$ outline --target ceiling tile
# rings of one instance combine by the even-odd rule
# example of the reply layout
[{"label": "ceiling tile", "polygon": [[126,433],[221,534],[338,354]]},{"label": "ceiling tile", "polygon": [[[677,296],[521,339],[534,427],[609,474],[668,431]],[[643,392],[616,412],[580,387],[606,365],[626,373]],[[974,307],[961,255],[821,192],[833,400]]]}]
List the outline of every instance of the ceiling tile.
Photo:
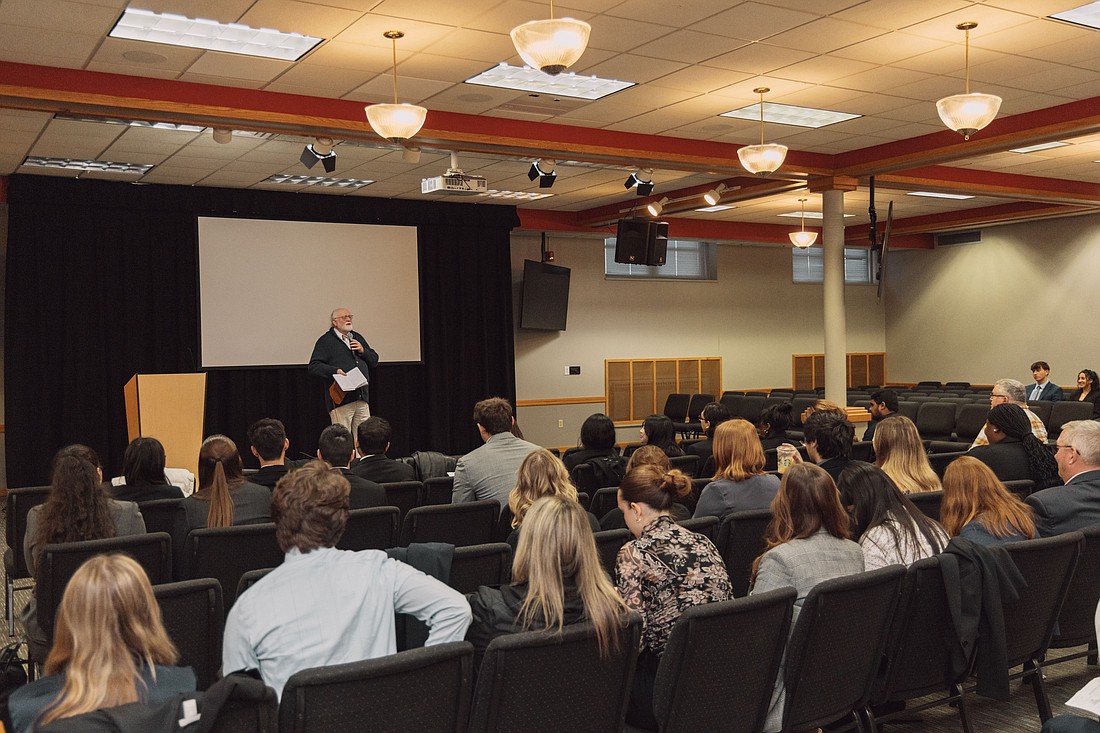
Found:
[{"label": "ceiling tile", "polygon": [[849,45],[866,41],[885,34],[882,29],[831,18],[821,18],[769,38],[770,44],[790,47],[819,54],[831,52]]},{"label": "ceiling tile", "polygon": [[813,58],[813,53],[789,49],[762,43],[752,43],[722,55],[707,60],[704,65],[748,74],[766,74],[790,65]]},{"label": "ceiling tile", "polygon": [[664,87],[699,93],[707,93],[738,84],[751,77],[751,74],[701,66],[692,66],[655,79],[645,87],[649,89]]},{"label": "ceiling tile", "polygon": [[888,65],[898,61],[945,47],[943,42],[899,32],[892,32],[862,42],[849,45],[834,52],[834,56],[853,59],[871,63]]},{"label": "ceiling tile", "polygon": [[368,81],[376,75],[370,72],[349,72],[349,70],[323,66],[299,64],[288,70],[271,83],[263,87],[265,90],[332,98],[340,98]]},{"label": "ceiling tile", "polygon": [[745,2],[737,5],[690,27],[691,29],[706,32],[721,32],[727,29],[737,37],[752,41],[763,40],[818,19],[817,15],[783,8],[769,7],[756,2]]},{"label": "ceiling tile", "polygon": [[[972,3],[965,0],[921,0],[917,3],[910,0],[869,0],[834,14],[836,18],[891,30],[904,29],[911,25],[969,7]],[[953,28],[956,23],[946,23],[946,27]]]},{"label": "ceiling tile", "polygon": [[0,60],[68,67],[80,67],[88,61],[100,40],[98,36],[51,30],[35,29],[19,26],[0,24]]},{"label": "ceiling tile", "polygon": [[429,49],[453,30],[453,26],[374,14],[370,14],[363,17],[338,35],[335,40],[350,43],[356,43],[391,50],[393,41],[384,37],[384,32],[391,30],[399,30],[405,33],[404,37],[396,41],[398,53],[424,52]]},{"label": "ceiling tile", "polygon": [[643,48],[648,44],[663,38],[676,29],[669,25],[648,22],[608,15],[603,15],[594,20],[588,48],[596,48],[620,52],[630,51],[636,48]]},{"label": "ceiling tile", "polygon": [[638,48],[635,52],[647,56],[692,64],[727,53],[733,48],[743,45],[747,40],[733,40],[727,37],[695,31],[682,30],[670,32],[661,38],[653,40]]},{"label": "ceiling tile", "polygon": [[[301,61],[299,65],[317,65],[375,73],[386,71],[392,68],[393,58],[391,49],[341,41],[329,41],[322,44]],[[399,63],[410,56],[412,52],[404,52],[399,48],[397,56]]]},{"label": "ceiling tile", "polygon": [[609,78],[644,83],[649,81],[683,69],[686,65],[682,63],[628,54],[623,54],[585,69],[586,74],[595,74],[603,78]]},{"label": "ceiling tile", "polygon": [[0,25],[13,25],[81,35],[101,36],[106,34],[117,20],[118,14],[113,8],[63,0],[53,0],[46,5],[38,0],[4,0],[0,5]]},{"label": "ceiling tile", "polygon": [[298,2],[294,0],[257,0],[241,17],[239,22],[254,28],[267,28],[274,29],[287,33],[296,33],[321,38],[331,38],[361,18],[363,13],[357,11],[316,5],[308,2]]},{"label": "ceiling tile", "polygon": [[452,0],[417,0],[413,2],[406,0],[385,0],[376,5],[371,12],[375,14],[389,15],[394,17],[457,26],[465,26],[478,17],[491,11],[500,4],[501,0],[463,0],[459,3]]},{"label": "ceiling tile", "polygon": [[775,70],[771,73],[775,76],[815,84],[823,84],[858,73],[880,68],[875,65],[859,61],[838,58],[834,56],[820,56]]},{"label": "ceiling tile", "polygon": [[255,0],[187,0],[185,4],[175,0],[141,0],[139,8],[159,13],[169,13],[181,15],[192,18],[199,18],[215,20],[224,23],[237,22],[243,13],[252,5]]},{"label": "ceiling tile", "polygon": [[[451,82],[442,82],[429,79],[420,79],[407,77],[399,77],[398,84],[398,101],[418,104],[424,100],[452,86]],[[345,95],[345,99],[374,103],[393,103],[393,95],[392,78],[386,75],[379,75]]]},{"label": "ceiling tile", "polygon": [[510,37],[504,34],[460,28],[453,31],[431,46],[432,54],[482,62],[490,66],[517,56]]}]

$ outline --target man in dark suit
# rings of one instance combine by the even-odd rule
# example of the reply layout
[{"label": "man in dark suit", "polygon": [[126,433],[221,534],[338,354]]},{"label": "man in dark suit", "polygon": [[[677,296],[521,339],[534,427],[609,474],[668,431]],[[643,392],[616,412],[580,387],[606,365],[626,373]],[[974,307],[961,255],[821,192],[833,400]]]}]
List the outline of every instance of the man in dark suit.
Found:
[{"label": "man in dark suit", "polygon": [[253,423],[248,429],[247,433],[252,453],[259,462],[260,469],[246,478],[252,482],[273,489],[276,483],[293,467],[286,459],[286,452],[290,445],[286,437],[284,425],[278,419],[264,418]]},{"label": "man in dark suit", "polygon": [[379,357],[377,352],[370,348],[363,336],[352,329],[353,316],[347,308],[336,308],[331,315],[332,328],[317,340],[308,367],[308,374],[325,380],[325,403],[332,423],[344,425],[353,435],[359,424],[369,416],[369,385],[365,384],[346,393],[335,384],[334,375],[346,375],[358,367],[364,378],[369,379],[369,369],[378,365]]},{"label": "man in dark suit", "polygon": [[1100,422],[1089,420],[1079,420],[1066,423],[1056,442],[1055,457],[1060,475],[1066,485],[1042,490],[1027,496],[1026,501],[1034,511],[1038,536],[1048,537],[1073,531],[1100,523]]},{"label": "man in dark suit", "polygon": [[809,416],[803,426],[805,446],[809,457],[830,475],[834,481],[838,480],[841,472],[854,461],[850,459],[855,432],[854,425],[841,413],[830,411],[818,411]]},{"label": "man in dark suit", "polygon": [[390,423],[382,417],[372,416],[358,425],[356,436],[356,448],[362,458],[351,467],[352,474],[380,483],[417,480],[414,467],[403,462],[390,459],[386,454],[390,446],[392,431]]},{"label": "man in dark suit", "polygon": [[862,438],[865,442],[873,440],[874,433],[879,423],[887,417],[898,412],[899,408],[899,400],[895,391],[887,389],[877,391],[871,395],[871,405],[869,410],[872,418]]},{"label": "man in dark suit", "polygon": [[1050,369],[1049,364],[1044,361],[1037,361],[1031,365],[1031,371],[1036,384],[1027,389],[1027,401],[1049,401],[1053,402],[1060,401],[1063,397],[1062,388],[1048,380]]},{"label": "man in dark suit", "polygon": [[350,485],[350,509],[356,509],[377,506],[387,505],[385,490],[380,484],[363,478],[352,473],[348,468],[354,452],[354,441],[350,432],[342,425],[331,425],[323,430],[318,441],[317,457],[326,462],[347,479]]}]

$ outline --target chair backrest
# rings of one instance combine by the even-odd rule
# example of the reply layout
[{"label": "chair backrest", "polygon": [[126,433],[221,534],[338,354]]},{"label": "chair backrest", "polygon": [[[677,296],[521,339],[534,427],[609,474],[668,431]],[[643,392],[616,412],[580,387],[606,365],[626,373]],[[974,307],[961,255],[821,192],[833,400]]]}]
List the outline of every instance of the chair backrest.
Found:
[{"label": "chair backrest", "polygon": [[475,592],[481,585],[494,586],[507,583],[511,575],[512,559],[511,546],[503,542],[456,547],[452,558],[448,585],[463,594]]},{"label": "chair backrest", "polygon": [[969,390],[971,385],[969,382],[963,381],[950,381],[945,383],[943,388],[947,390],[958,389]]},{"label": "chair backrest", "polygon": [[403,482],[393,482],[381,484],[386,494],[386,506],[398,506],[401,522],[410,510],[421,505],[421,497],[424,491],[422,481],[405,481]]},{"label": "chair backrest", "polygon": [[873,446],[873,441],[868,441],[860,440],[852,445],[851,460],[873,463],[875,460],[875,456]]},{"label": "chair backrest", "polygon": [[273,570],[273,568],[261,568],[247,571],[241,575],[238,584],[236,591],[236,597],[238,598],[253,585]]},{"label": "chair backrest", "polygon": [[689,455],[670,457],[671,468],[680,470],[690,478],[694,478],[700,466],[700,456],[693,454],[687,454]]},{"label": "chair backrest", "polygon": [[818,400],[817,394],[807,394],[805,395],[795,395],[792,401],[792,417],[793,423],[792,428],[798,428],[802,426],[801,414],[808,408],[812,407]]},{"label": "chair backrest", "polygon": [[460,546],[484,544],[492,542],[500,510],[500,503],[493,499],[449,505],[415,507],[407,513],[403,522],[399,542],[402,547],[412,543],[439,542]]},{"label": "chair backrest", "polygon": [[152,500],[138,503],[138,507],[142,515],[147,533],[162,532],[172,533],[177,510],[182,499],[174,498]]},{"label": "chair backrest", "polygon": [[474,647],[467,642],[453,642],[405,651],[379,658],[299,671],[291,676],[284,687],[279,708],[279,729],[281,733],[358,733],[365,730],[388,731],[415,731],[419,733],[448,733],[465,730],[468,716]]},{"label": "chair backrest", "polygon": [[[247,677],[238,681],[242,674],[232,674],[215,683],[215,686],[231,683],[237,683],[222,704],[215,720],[209,729],[209,733],[275,733],[278,729],[278,701],[275,691],[258,680]],[[203,695],[207,697],[215,691],[211,690]]]},{"label": "chair backrest", "polygon": [[521,632],[497,637],[488,646],[478,676],[470,719],[470,733],[494,731],[528,731],[553,729],[578,733],[601,733],[622,730],[638,651],[641,623],[640,617],[632,614],[618,645],[606,658],[601,657],[592,624],[586,622],[565,627],[561,634],[544,631]]},{"label": "chair backrest", "polygon": [[1081,530],[1085,542],[1058,618],[1058,629],[1051,646],[1061,648],[1096,642],[1095,612],[1100,602],[1100,524]]},{"label": "chair backrest", "polygon": [[942,479],[946,471],[948,465],[957,458],[966,455],[966,451],[957,451],[955,452],[933,453],[928,455],[929,464],[938,477]]},{"label": "chair backrest", "polygon": [[1049,438],[1055,438],[1060,434],[1065,423],[1076,420],[1087,420],[1091,418],[1093,409],[1092,403],[1088,401],[1062,400],[1053,404],[1049,421],[1047,425]]},{"label": "chair backrest", "polygon": [[687,422],[698,422],[703,409],[708,404],[715,401],[715,397],[713,394],[699,393],[691,396],[687,413]]},{"label": "chair backrest", "polygon": [[989,404],[972,403],[968,405],[960,405],[957,411],[956,420],[956,435],[959,440],[965,442],[973,442],[984,425],[990,409]]},{"label": "chair backrest", "polygon": [[[836,721],[865,705],[870,696],[886,642],[887,634],[906,570],[904,566],[894,565],[880,569],[826,580],[812,588],[802,607],[788,646],[784,678],[786,693],[783,730],[804,730]],[[853,633],[852,622],[859,618],[860,634]]]},{"label": "chair backrest", "polygon": [[685,393],[670,393],[666,399],[662,412],[667,417],[674,422],[683,422],[687,414],[691,396]]},{"label": "chair backrest", "polygon": [[1007,489],[1022,500],[1035,491],[1035,482],[1030,479],[1015,480],[1002,482]]},{"label": "chair backrest", "polygon": [[1005,635],[1009,669],[1035,658],[1041,659],[1049,644],[1085,540],[1081,532],[1076,531],[1053,537],[1016,542],[1004,545],[1028,585],[1017,600],[1004,602]]},{"label": "chair backrest", "polygon": [[443,476],[424,480],[423,485],[423,493],[420,502],[420,506],[450,504],[452,499],[454,480],[453,476]]},{"label": "chair backrest", "polygon": [[917,416],[916,425],[922,439],[935,440],[950,440],[954,432],[956,420],[956,403],[939,401],[937,402],[926,402],[920,405]]},{"label": "chair backrest", "polygon": [[384,550],[396,546],[398,539],[400,510],[395,507],[383,506],[350,510],[344,533],[337,545],[337,549],[357,551],[369,549]]},{"label": "chair backrest", "polygon": [[217,680],[221,663],[224,614],[222,591],[217,579],[205,578],[164,584],[154,585],[153,591],[159,605],[165,628],[180,654],[179,665],[193,667],[197,680],[197,689],[205,690]]},{"label": "chair backrest", "polygon": [[8,580],[30,577],[23,549],[27,526],[27,518],[30,511],[34,506],[44,503],[49,494],[50,486],[36,486],[20,488],[9,489],[6,498],[6,541],[12,552],[13,562],[13,569]]},{"label": "chair backrest", "polygon": [[79,567],[87,560],[97,555],[112,553],[119,553],[129,555],[140,564],[153,584],[169,582],[171,578],[172,561],[171,552],[171,536],[165,533],[153,533],[84,541],[46,545],[38,562],[36,584],[37,621],[41,629],[51,638],[55,614],[66,586]]},{"label": "chair backrest", "polygon": [[916,492],[907,495],[910,500],[927,516],[938,522],[940,521],[940,516],[943,499],[943,490],[938,491],[924,492]]},{"label": "chair backrest", "polygon": [[597,490],[592,496],[589,511],[599,519],[602,519],[609,511],[617,506],[618,487],[605,487]]},{"label": "chair backrest", "polygon": [[917,383],[916,388],[927,388],[935,390],[939,390],[943,388],[939,381],[931,381],[927,380],[925,381],[921,381]]},{"label": "chair backrest", "polygon": [[216,578],[222,586],[226,613],[236,600],[236,593],[241,575],[250,570],[276,567],[282,563],[284,555],[277,542],[273,522],[253,525],[195,529],[188,534],[184,544],[183,579],[204,578]]},{"label": "chair backrest", "polygon": [[692,606],[681,615],[672,630],[658,668],[654,689],[654,713],[662,733],[722,730],[728,733],[753,733],[762,729],[774,687],[775,678],[786,646],[796,591],[792,588],[782,588],[754,596]]},{"label": "chair backrest", "polygon": [[[1049,425],[1054,403],[1050,401],[1027,401],[1027,408],[1037,415],[1045,425]],[[1026,388],[1029,392],[1031,388]]]},{"label": "chair backrest", "polygon": [[740,417],[754,424],[758,421],[765,402],[767,398],[764,394],[747,394],[739,401],[737,414],[731,415],[734,417]]},{"label": "chair backrest", "polygon": [[616,562],[619,551],[625,544],[635,538],[629,529],[613,529],[594,533],[597,549],[602,566],[610,576],[614,577]]},{"label": "chair backrest", "polygon": [[899,407],[898,414],[907,417],[915,423],[921,403],[910,398],[899,401]]},{"label": "chair backrest", "polygon": [[735,512],[724,517],[719,527],[716,545],[725,563],[730,580],[733,597],[741,597],[748,594],[752,563],[765,551],[765,531],[772,518],[771,510],[752,510],[754,511]]},{"label": "chair backrest", "polygon": [[719,403],[726,407],[732,417],[733,416],[739,414],[741,400],[744,395],[726,392],[720,398]]},{"label": "chair backrest", "polygon": [[717,540],[718,529],[720,522],[719,518],[714,516],[703,516],[703,517],[684,519],[677,522],[682,526],[696,533],[704,535],[713,542]]}]

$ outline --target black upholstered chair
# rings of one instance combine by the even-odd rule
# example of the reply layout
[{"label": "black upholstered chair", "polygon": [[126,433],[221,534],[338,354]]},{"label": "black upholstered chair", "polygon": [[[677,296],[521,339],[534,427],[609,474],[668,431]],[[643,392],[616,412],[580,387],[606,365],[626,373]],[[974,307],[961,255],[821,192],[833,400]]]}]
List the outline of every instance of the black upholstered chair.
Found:
[{"label": "black upholstered chair", "polygon": [[337,545],[337,549],[357,551],[369,549],[383,550],[396,546],[399,534],[399,508],[384,506],[350,510],[344,533]]},{"label": "black upholstered chair", "polygon": [[617,508],[618,498],[618,487],[606,487],[598,490],[593,494],[589,510],[597,519],[601,519],[612,509]]},{"label": "black upholstered chair", "polygon": [[279,708],[279,733],[359,733],[363,731],[415,731],[419,733],[462,733],[466,728],[469,712],[471,678],[474,648],[467,642],[455,642],[410,650],[380,658],[303,670],[291,676],[284,687]]},{"label": "black upholstered chair", "polygon": [[[860,715],[871,695],[906,569],[898,564],[884,568],[826,580],[811,589],[801,609],[787,648],[786,662],[783,674],[786,695],[782,732],[811,730],[850,717],[862,731]],[[859,619],[860,634],[852,633],[853,619]]]},{"label": "black upholstered chair", "polygon": [[761,394],[747,394],[739,400],[737,413],[731,415],[734,417],[740,417],[754,424],[758,421],[767,397]]},{"label": "black upholstered chair", "polygon": [[9,636],[14,635],[14,601],[15,581],[31,578],[23,551],[23,541],[26,534],[28,514],[33,507],[45,502],[51,486],[30,487],[9,489],[6,498],[6,511],[5,518],[7,547],[4,554],[6,597],[6,607]]},{"label": "black upholstered chair", "polygon": [[406,481],[402,482],[381,483],[386,494],[386,505],[399,507],[399,521],[403,521],[406,514],[412,509],[421,505],[421,499],[425,489],[421,481]]},{"label": "black upholstered chair", "polygon": [[684,437],[691,435],[699,435],[702,430],[700,420],[701,413],[708,403],[715,402],[715,398],[713,394],[700,393],[692,395],[689,402],[686,419],[681,421],[674,420],[674,430],[679,433]]},{"label": "black upholstered chair", "polygon": [[661,733],[672,733],[719,730],[729,733],[754,733],[762,728],[774,687],[774,681],[785,650],[796,592],[793,588],[782,588],[755,596],[693,606],[681,615],[672,630],[658,668],[654,689],[654,711]]},{"label": "black upholstered chair", "polygon": [[174,498],[152,500],[138,503],[138,507],[142,515],[147,533],[160,532],[172,533],[173,525],[179,505],[182,499]]},{"label": "black upholstered chair", "polygon": [[494,499],[454,504],[416,507],[407,513],[402,524],[399,545],[406,546],[412,543],[439,542],[460,546],[477,545],[492,542],[500,510],[500,504]]},{"label": "black upholstered chair", "polygon": [[667,417],[674,423],[680,423],[684,421],[687,415],[691,397],[688,393],[671,393],[667,397],[661,413]]},{"label": "black upholstered chair", "polygon": [[907,417],[915,423],[921,402],[910,399],[904,399],[899,401],[899,409],[897,414]]},{"label": "black upholstered chair", "polygon": [[[1049,425],[1054,403],[1054,402],[1044,401],[1028,401],[1026,404],[1028,409],[1034,413],[1045,425]],[[1029,392],[1031,388],[1026,388]]]},{"label": "black upholstered chair", "polygon": [[949,402],[938,401],[934,402],[926,402],[920,405],[915,423],[921,438],[927,440],[947,441],[951,440],[955,429],[956,419],[956,404]]},{"label": "black upholstered chair", "polygon": [[258,680],[238,674],[231,674],[214,685],[234,684],[222,705],[215,720],[209,729],[210,733],[276,733],[278,729],[278,701],[275,691]]},{"label": "black upholstered chair", "polygon": [[262,578],[272,571],[274,568],[262,568],[247,571],[240,576],[236,591],[236,598],[237,598]]},{"label": "black upholstered chair", "polygon": [[1085,539],[1080,531],[1047,538],[1021,541],[1004,545],[1028,585],[1017,600],[1004,602],[1004,621],[1008,663],[1008,670],[1023,664],[1023,670],[1010,676],[1032,683],[1040,720],[1045,722],[1052,714],[1040,667],[1052,638],[1058,618],[1072,580]]},{"label": "black upholstered chair", "polygon": [[1002,482],[1008,490],[1022,500],[1035,491],[1035,481],[1028,479],[1022,479],[1020,480],[1015,480]]},{"label": "black upholstered chair", "polygon": [[690,478],[694,478],[700,467],[700,456],[693,454],[673,457],[669,459],[672,468],[680,470]]},{"label": "black upholstered chair", "polygon": [[1063,426],[1070,421],[1091,419],[1093,410],[1091,402],[1087,401],[1067,400],[1061,400],[1053,404],[1049,421],[1047,425],[1049,438],[1053,439],[1060,435]]},{"label": "black upholstered chair", "polygon": [[966,451],[955,451],[957,452],[933,453],[928,455],[929,464],[938,477],[942,478],[946,471],[948,465],[957,458],[966,455]]},{"label": "black upholstered chair", "polygon": [[420,506],[439,505],[450,504],[452,500],[454,481],[453,475],[426,479],[423,483],[423,493],[420,502]]},{"label": "black upholstered chair", "polygon": [[511,575],[512,559],[512,549],[507,543],[498,542],[470,546],[456,547],[452,559],[448,585],[463,594],[475,592],[482,585],[495,586],[507,583]]},{"label": "black upholstered chair", "polygon": [[628,624],[622,631],[618,646],[605,657],[601,656],[593,627],[588,622],[566,626],[560,634],[546,631],[523,632],[496,637],[488,646],[477,678],[470,720],[470,733],[487,733],[491,731],[531,731],[552,729],[577,733],[604,733],[622,730],[638,651],[641,618],[633,614]]},{"label": "black upholstered chair", "polygon": [[696,533],[704,535],[713,542],[717,540],[718,529],[720,522],[719,517],[709,516],[685,519],[677,522],[682,526]]},{"label": "black upholstered chair", "polygon": [[924,492],[915,492],[907,495],[910,500],[927,516],[938,522],[940,521],[940,516],[943,499],[943,490],[938,491]]},{"label": "black upholstered chair", "polygon": [[205,578],[157,585],[152,588],[159,606],[165,628],[180,654],[179,665],[193,667],[197,680],[197,689],[205,690],[217,680],[221,663],[224,614],[221,586],[216,579]]},{"label": "black upholstered chair", "polygon": [[613,478],[610,471],[604,471],[602,476],[598,475],[590,463],[585,462],[577,465],[571,471],[570,477],[577,490],[592,495],[602,488],[613,488],[618,486],[618,479],[612,484],[606,483]]},{"label": "black upholstered chair", "polygon": [[614,577],[616,561],[619,550],[628,542],[634,539],[634,535],[627,529],[613,529],[594,533],[597,549],[602,566],[610,576]]},{"label": "black upholstered chair", "polygon": [[752,562],[765,551],[764,533],[772,518],[771,510],[755,510],[743,512],[735,512],[724,517],[719,527],[716,545],[725,563],[731,582],[733,597],[747,596],[751,575]]},{"label": "black upholstered chair", "polygon": [[195,529],[188,534],[184,544],[184,555],[181,566],[183,570],[182,579],[215,578],[220,582],[223,592],[226,614],[236,600],[236,591],[241,577],[246,571],[279,566],[283,561],[284,555],[275,538],[275,526],[272,522],[252,525]]},{"label": "black upholstered chair", "polygon": [[984,426],[990,408],[989,403],[981,404],[960,405],[957,410],[955,431],[957,439],[961,442],[972,443]]},{"label": "black upholstered chair", "polygon": [[1094,525],[1080,531],[1086,540],[1058,617],[1057,631],[1048,647],[1052,649],[1067,649],[1084,645],[1084,650],[1062,655],[1056,658],[1043,660],[1042,667],[1087,656],[1091,665],[1097,664],[1097,642],[1095,622],[1095,612],[1100,602],[1100,525]]}]

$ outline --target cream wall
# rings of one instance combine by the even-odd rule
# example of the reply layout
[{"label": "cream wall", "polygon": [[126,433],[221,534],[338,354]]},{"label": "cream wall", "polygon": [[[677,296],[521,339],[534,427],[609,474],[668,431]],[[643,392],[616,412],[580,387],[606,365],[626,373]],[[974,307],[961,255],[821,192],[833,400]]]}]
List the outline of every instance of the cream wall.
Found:
[{"label": "cream wall", "polygon": [[[517,231],[511,240],[516,332],[516,384],[518,401],[604,395],[604,359],[715,356],[723,357],[723,389],[787,387],[791,385],[791,354],[823,352],[822,285],[792,283],[790,249],[777,246],[720,246],[717,282],[673,282],[605,280],[603,272],[603,239],[548,236],[548,247],[556,253],[556,264],[572,269],[567,331],[539,332],[518,329],[523,260],[540,260],[540,237]],[[602,404],[518,408],[518,416],[527,438],[544,445],[575,445],[580,424],[587,415],[603,409]],[[848,351],[885,351],[885,315],[872,286],[847,287]],[[580,376],[564,376],[568,364],[581,366]],[[637,430],[620,430],[620,439],[635,440]]]},{"label": "cream wall", "polygon": [[1051,363],[1053,381],[1065,386],[1073,384],[1081,368],[1100,369],[1100,328],[1097,317],[1097,276],[1100,271],[1100,216],[1088,216],[984,229],[982,243],[917,251],[897,251],[889,254],[886,295],[886,352],[890,381],[953,380],[988,383],[1007,376],[1029,383],[1031,362],[1041,359]]}]

